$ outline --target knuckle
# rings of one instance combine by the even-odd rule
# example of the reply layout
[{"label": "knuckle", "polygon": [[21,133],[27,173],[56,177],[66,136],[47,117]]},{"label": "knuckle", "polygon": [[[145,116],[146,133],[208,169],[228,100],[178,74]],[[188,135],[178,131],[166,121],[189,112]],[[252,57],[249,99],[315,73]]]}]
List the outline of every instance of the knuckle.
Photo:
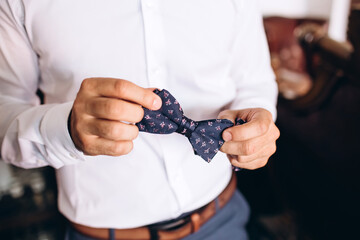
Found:
[{"label": "knuckle", "polygon": [[103,134],[106,138],[116,140],[114,141],[129,140],[133,140],[138,137],[139,132],[138,128],[136,126],[130,125],[122,125],[122,123],[117,123],[109,125]]},{"label": "knuckle", "polygon": [[77,97],[74,102],[72,108],[73,113],[83,112],[85,105],[84,107],[84,102],[80,99]]},{"label": "knuckle", "polygon": [[276,130],[275,137],[277,140],[280,136],[280,131],[275,125]]},{"label": "knuckle", "polygon": [[123,142],[119,142],[113,145],[112,150],[113,154],[116,155],[125,155],[129,153],[132,150],[133,146],[132,141],[121,141]]},{"label": "knuckle", "polygon": [[124,80],[120,79],[114,82],[114,88],[117,93],[120,97],[125,95],[126,92],[128,87],[128,82]]},{"label": "knuckle", "polygon": [[81,133],[84,132],[84,124],[81,124],[81,121],[76,121],[75,125],[74,123],[73,129],[75,133],[76,134],[78,135],[80,140],[82,140],[84,138]]},{"label": "knuckle", "polygon": [[133,148],[133,142],[132,141],[128,141],[124,152],[126,152],[123,154],[127,154],[131,152]]},{"label": "knuckle", "polygon": [[77,118],[74,113],[72,113],[71,118],[71,122],[70,127],[69,129],[72,137],[74,137],[80,141],[82,139],[82,135],[81,133],[83,132],[84,124],[80,123],[82,122],[81,119]]},{"label": "knuckle", "polygon": [[144,109],[140,106],[135,106],[137,107],[135,111],[134,111],[135,113],[134,122],[137,123],[141,121],[143,119],[144,115]]},{"label": "knuckle", "polygon": [[255,153],[255,146],[253,144],[249,143],[243,143],[242,147],[242,151],[244,155],[253,155],[251,154]]},{"label": "knuckle", "polygon": [[134,128],[131,140],[133,140],[137,138],[139,134],[139,129],[135,126],[133,126],[133,130]]},{"label": "knuckle", "polygon": [[235,159],[231,159],[230,161],[233,166],[240,167],[239,162]]},{"label": "knuckle", "polygon": [[87,90],[91,89],[93,85],[94,79],[90,78],[87,78],[83,80],[80,87],[80,90]]},{"label": "knuckle", "polygon": [[237,155],[237,162],[244,163],[248,162],[247,161],[247,158],[244,156],[239,155],[238,157]]},{"label": "knuckle", "polygon": [[268,121],[261,121],[258,125],[258,129],[259,133],[260,133],[262,134],[267,132],[269,128],[269,124]]},{"label": "knuckle", "polygon": [[118,105],[116,101],[118,100],[108,100],[104,102],[103,110],[104,108],[105,113],[111,116],[117,116],[122,114],[123,112],[123,108],[119,106]]},{"label": "knuckle", "polygon": [[80,137],[79,139],[79,143],[81,148],[84,152],[91,153],[92,153],[92,148],[93,146],[92,141],[85,137]]},{"label": "knuckle", "polygon": [[249,167],[249,169],[253,170],[261,168],[266,166],[266,165],[268,161],[268,160],[266,157],[265,159],[261,159],[253,162]]},{"label": "knuckle", "polygon": [[271,155],[272,155],[276,152],[277,148],[277,147],[275,143],[271,146],[271,150],[269,151],[271,151]]},{"label": "knuckle", "polygon": [[117,124],[110,124],[108,130],[107,134],[108,136],[109,137],[115,139],[117,139],[121,133],[121,130]]},{"label": "knuckle", "polygon": [[112,155],[124,155],[122,154],[123,152],[123,148],[124,150],[123,143],[121,142],[114,142],[114,144],[113,144],[109,147],[109,151],[110,151]]},{"label": "knuckle", "polygon": [[266,166],[268,162],[268,158],[267,158],[260,160],[258,164],[258,168],[261,168]]},{"label": "knuckle", "polygon": [[244,146],[241,144],[236,144],[235,151],[239,154],[244,154]]}]

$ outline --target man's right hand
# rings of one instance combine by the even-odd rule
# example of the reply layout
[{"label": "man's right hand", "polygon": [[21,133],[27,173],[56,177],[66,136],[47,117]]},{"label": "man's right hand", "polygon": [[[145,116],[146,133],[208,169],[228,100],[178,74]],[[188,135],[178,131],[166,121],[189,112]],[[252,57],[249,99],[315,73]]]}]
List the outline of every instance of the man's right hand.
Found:
[{"label": "man's right hand", "polygon": [[138,136],[139,130],[134,124],[142,120],[144,113],[142,106],[152,110],[158,110],[162,105],[160,97],[159,97],[149,89],[145,89],[125,80],[109,78],[90,78],[84,80],[74,102],[70,117],[69,132],[76,147],[88,155],[106,155],[115,156],[124,155],[130,152],[133,147],[133,140]]}]

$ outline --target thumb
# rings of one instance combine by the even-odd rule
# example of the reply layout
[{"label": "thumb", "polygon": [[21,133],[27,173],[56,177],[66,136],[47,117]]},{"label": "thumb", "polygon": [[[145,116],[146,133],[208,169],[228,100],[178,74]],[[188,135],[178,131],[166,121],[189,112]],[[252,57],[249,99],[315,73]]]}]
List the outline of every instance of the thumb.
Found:
[{"label": "thumb", "polygon": [[[221,112],[220,112],[218,116],[218,119],[227,119],[231,121],[235,124],[235,120],[237,117],[237,111],[233,110],[226,110]],[[222,136],[226,143],[227,142],[232,140],[232,135],[230,131],[226,130],[225,130],[222,135]]]}]

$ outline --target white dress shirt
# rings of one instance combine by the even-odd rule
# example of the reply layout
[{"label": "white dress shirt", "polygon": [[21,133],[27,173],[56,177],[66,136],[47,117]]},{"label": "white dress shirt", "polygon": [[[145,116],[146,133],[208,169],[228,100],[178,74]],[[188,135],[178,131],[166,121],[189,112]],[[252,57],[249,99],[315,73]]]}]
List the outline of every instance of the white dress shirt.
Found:
[{"label": "white dress shirt", "polygon": [[[266,108],[275,116],[277,90],[271,66],[261,18],[253,1],[245,0],[106,0],[1,0],[0,6],[0,138],[2,159],[20,167],[32,168],[50,165],[56,169],[58,185],[60,211],[71,221],[94,227],[130,228],[174,218],[185,212],[201,207],[216,197],[226,187],[231,175],[231,166],[225,154],[219,152],[210,164],[194,154],[189,141],[181,134],[161,135],[140,133],[130,154],[118,157],[100,156],[86,156],[75,148],[67,130],[67,118],[82,80],[88,77],[109,77],[126,79],[144,87],[164,88],[170,91],[180,103],[187,117],[197,120],[215,118],[222,109]],[[40,105],[35,93],[38,88],[45,94],[45,104]]]}]

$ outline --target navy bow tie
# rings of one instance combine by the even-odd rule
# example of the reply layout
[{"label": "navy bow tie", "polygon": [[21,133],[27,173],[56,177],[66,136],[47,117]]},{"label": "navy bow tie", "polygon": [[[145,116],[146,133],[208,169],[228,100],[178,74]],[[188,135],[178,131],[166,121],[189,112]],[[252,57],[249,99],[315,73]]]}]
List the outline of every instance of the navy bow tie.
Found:
[{"label": "navy bow tie", "polygon": [[[144,117],[137,125],[140,131],[157,134],[169,134],[176,132],[186,136],[189,140],[194,150],[194,153],[204,159],[205,161],[210,162],[224,143],[222,136],[222,132],[227,128],[234,126],[234,123],[227,119],[215,119],[200,121],[195,121],[184,116],[183,111],[177,100],[165,89],[161,90],[153,90],[162,100],[162,106],[159,110],[154,111],[144,108]],[[242,119],[236,119],[236,125],[245,123]],[[235,170],[239,170],[237,167]]]}]

